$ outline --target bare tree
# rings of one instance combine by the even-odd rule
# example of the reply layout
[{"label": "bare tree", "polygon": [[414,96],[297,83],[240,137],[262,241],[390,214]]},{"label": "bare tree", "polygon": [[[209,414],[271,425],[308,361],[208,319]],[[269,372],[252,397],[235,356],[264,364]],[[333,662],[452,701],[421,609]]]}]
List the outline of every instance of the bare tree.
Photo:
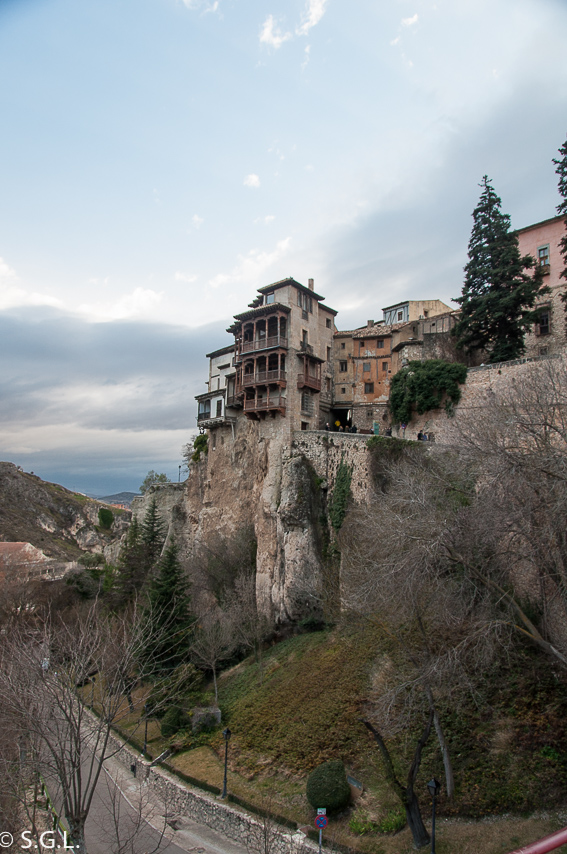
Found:
[{"label": "bare tree", "polygon": [[[111,729],[135,708],[132,698],[126,699],[132,688],[141,642],[136,615],[121,619],[102,615],[95,605],[81,615],[80,619],[64,622],[56,617],[40,620],[15,620],[0,640],[0,691],[2,695],[1,723],[17,733],[25,759],[21,768],[29,778],[39,774],[45,782],[52,798],[67,821],[75,849],[79,852],[85,851],[85,824],[105,761],[113,752],[110,740]],[[28,780],[24,778],[20,791],[25,800]],[[90,697],[94,702],[94,714],[86,708]]]},{"label": "bare tree", "polygon": [[[567,529],[565,523],[567,498],[567,360],[563,357],[523,366],[522,373],[506,384],[489,391],[484,405],[460,415],[455,425],[455,440],[462,460],[469,460],[479,472],[473,512],[462,514],[451,538],[447,538],[447,555],[454,565],[464,564],[471,576],[507,603],[510,625],[567,669]],[[530,600],[530,611],[522,604]],[[476,545],[476,553],[470,548],[473,541]],[[534,609],[542,615],[534,619]]]},{"label": "bare tree", "polygon": [[190,654],[194,662],[211,670],[213,678],[215,697],[215,704],[218,704],[217,670],[219,663],[229,657],[236,645],[234,637],[232,622],[226,613],[217,608],[208,610],[198,616],[193,641],[190,648]]},{"label": "bare tree", "polygon": [[[419,768],[423,747],[434,727],[442,754],[448,796],[454,789],[452,765],[438,706],[441,701],[454,703],[474,687],[476,674],[484,672],[493,657],[495,642],[499,640],[504,630],[494,619],[493,603],[489,593],[471,582],[467,575],[454,573],[447,555],[447,539],[462,510],[474,497],[474,480],[465,468],[456,475],[453,455],[426,456],[421,448],[382,464],[379,474],[380,488],[369,506],[352,509],[341,531],[343,606],[379,625],[392,651],[378,667],[374,688],[364,722],[376,740],[384,760],[388,780],[402,804],[417,847],[427,844],[413,787]],[[416,744],[405,787],[394,773],[387,740],[398,734],[418,727],[423,731]]]}]

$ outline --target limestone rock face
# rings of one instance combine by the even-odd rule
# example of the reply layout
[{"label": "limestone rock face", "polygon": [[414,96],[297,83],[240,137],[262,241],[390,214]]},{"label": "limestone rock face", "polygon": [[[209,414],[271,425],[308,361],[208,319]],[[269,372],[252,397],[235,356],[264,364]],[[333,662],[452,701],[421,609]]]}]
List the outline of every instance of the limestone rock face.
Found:
[{"label": "limestone rock face", "polygon": [[214,448],[210,440],[208,454],[194,465],[181,493],[177,484],[164,484],[132,503],[133,513],[141,520],[151,499],[155,498],[158,507],[189,566],[192,558],[215,546],[220,539],[227,542],[248,530],[256,540],[256,591],[258,606],[278,623],[294,620],[316,609],[322,573],[317,523],[320,512],[318,491],[311,468],[302,455],[291,453],[289,438],[264,423],[239,421],[234,436],[230,427],[217,428]]}]

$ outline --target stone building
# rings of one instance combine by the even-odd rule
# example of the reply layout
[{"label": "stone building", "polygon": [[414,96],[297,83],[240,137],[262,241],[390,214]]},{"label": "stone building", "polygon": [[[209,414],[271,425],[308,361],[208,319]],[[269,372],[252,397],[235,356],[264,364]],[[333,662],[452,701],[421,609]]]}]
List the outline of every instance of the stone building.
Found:
[{"label": "stone building", "polygon": [[312,278],[307,287],[289,278],[259,289],[258,295],[245,311],[235,316],[235,321],[227,331],[234,335],[234,344],[208,354],[209,362],[208,391],[197,397],[199,406],[198,427],[209,429],[234,424],[239,417],[260,422],[270,421],[279,422],[279,431],[289,434],[295,430],[320,429],[329,419],[332,400],[332,348],[336,311],[323,304],[323,297],[315,292]]},{"label": "stone building", "polygon": [[368,320],[366,326],[348,332],[338,331],[334,335],[333,364],[334,396],[332,418],[344,427],[356,425],[358,431],[373,432],[384,426],[388,419],[389,384],[391,378],[408,360],[441,357],[449,342],[445,341],[454,323],[454,312],[440,300],[417,300],[408,301],[384,308],[382,321]]},{"label": "stone building", "polygon": [[550,293],[539,300],[537,306],[543,309],[539,321],[525,339],[527,357],[547,355],[555,355],[563,350],[567,342],[565,307],[561,297],[567,286],[567,281],[560,276],[565,266],[565,262],[560,252],[559,242],[565,235],[565,217],[557,216],[518,230],[519,248],[522,256],[528,254],[535,258],[544,273],[544,284],[550,288]]}]

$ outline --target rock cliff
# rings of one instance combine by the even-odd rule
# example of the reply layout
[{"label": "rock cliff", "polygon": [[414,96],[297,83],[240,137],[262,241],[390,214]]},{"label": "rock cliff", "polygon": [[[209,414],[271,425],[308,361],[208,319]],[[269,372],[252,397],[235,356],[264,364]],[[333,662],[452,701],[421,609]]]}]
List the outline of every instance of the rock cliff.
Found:
[{"label": "rock cliff", "polygon": [[131,512],[120,510],[113,511],[115,519],[111,530],[107,532],[99,528],[98,513],[100,508],[107,505],[79,494],[74,493],[59,485],[42,481],[38,476],[24,472],[10,462],[0,462],[0,541],[30,543],[50,558],[66,562],[75,560],[85,551],[96,552],[115,551],[117,543],[129,524]]}]

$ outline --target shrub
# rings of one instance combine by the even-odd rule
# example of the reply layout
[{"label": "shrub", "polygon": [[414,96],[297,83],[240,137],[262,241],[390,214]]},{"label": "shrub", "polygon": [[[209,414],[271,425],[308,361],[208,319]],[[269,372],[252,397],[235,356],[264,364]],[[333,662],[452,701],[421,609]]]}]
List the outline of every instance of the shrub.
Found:
[{"label": "shrub", "polygon": [[314,809],[326,808],[327,812],[336,812],[347,806],[350,800],[350,788],[348,783],[344,766],[340,760],[330,760],[317,767],[308,777],[306,793],[309,802]]},{"label": "shrub", "polygon": [[433,359],[422,362],[412,361],[395,375],[391,382],[389,407],[395,421],[408,424],[415,409],[420,414],[439,407],[446,395],[446,409],[449,403],[454,406],[459,402],[461,395],[460,385],[466,381],[467,369],[462,363],[452,363],[437,359]]},{"label": "shrub", "polygon": [[176,733],[181,729],[187,726],[190,722],[188,717],[181,708],[180,706],[175,705],[170,707],[164,715],[162,719],[160,728],[162,737],[168,738]]},{"label": "shrub", "polygon": [[110,529],[113,523],[114,519],[113,513],[110,509],[105,507],[101,507],[98,512],[98,518],[100,526],[105,529]]},{"label": "shrub", "polygon": [[331,523],[335,531],[339,531],[343,523],[351,493],[350,489],[352,477],[352,469],[341,459],[337,472],[333,493],[329,502],[329,506],[328,510]]},{"label": "shrub", "polygon": [[194,452],[190,458],[195,462],[199,461],[201,457],[201,453],[208,454],[208,439],[206,434],[199,434],[195,439],[193,444]]},{"label": "shrub", "polygon": [[86,553],[79,558],[77,562],[81,565],[87,568],[93,568],[104,565],[105,561],[104,555],[97,553]]}]

